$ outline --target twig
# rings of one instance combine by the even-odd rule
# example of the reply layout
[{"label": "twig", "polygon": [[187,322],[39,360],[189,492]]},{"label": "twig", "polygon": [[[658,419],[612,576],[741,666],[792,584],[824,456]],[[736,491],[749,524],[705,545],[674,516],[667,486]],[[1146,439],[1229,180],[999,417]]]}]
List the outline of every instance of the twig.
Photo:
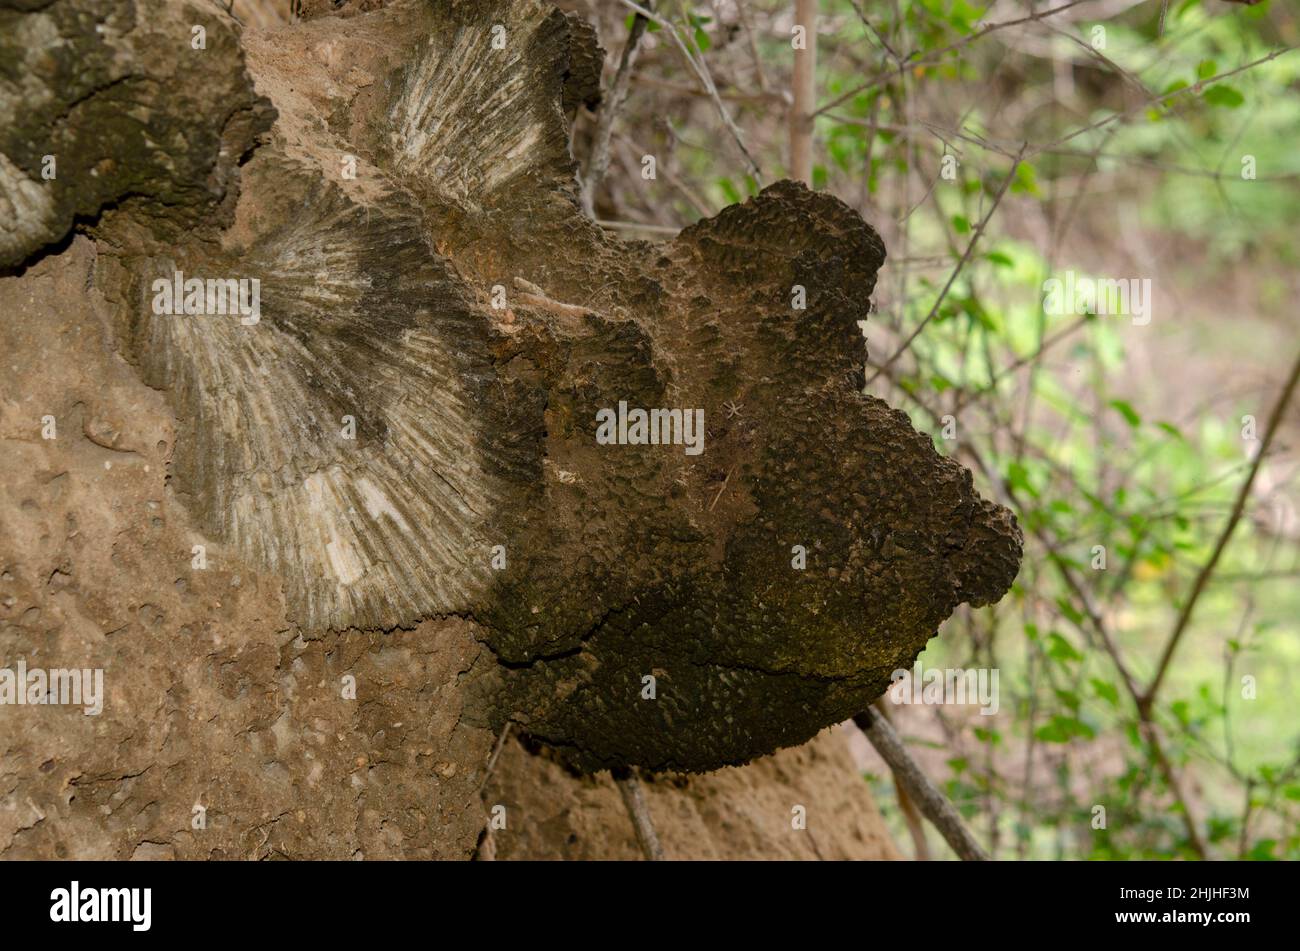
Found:
[{"label": "twig", "polygon": [[598,219],[597,224],[602,227],[611,230],[637,230],[666,235],[677,235],[682,229],[677,227],[647,223]]},{"label": "twig", "polygon": [[1149,108],[1185,94],[1200,94],[1206,86],[1246,71],[1254,67],[1273,60],[1284,54],[1293,51],[1288,47],[1283,47],[1257,59],[1187,86],[1181,87],[1159,95],[1151,97],[1134,107],[1115,112],[1104,118],[1075,130],[1056,140],[1041,146],[1034,146],[1028,154],[1032,157],[1047,151],[1059,148],[1076,138],[1089,132],[1102,128],[1143,108]]},{"label": "twig", "polygon": [[[915,802],[908,793],[903,780],[891,766],[891,773],[894,781],[896,798],[913,844],[915,861],[929,861],[931,857],[923,826],[921,814]],[[888,720],[891,719],[887,706],[881,697],[873,704],[878,714]]]},{"label": "twig", "polygon": [[932,65],[948,53],[958,50],[998,30],[1040,20],[1069,9],[1089,0],[1072,0],[1056,7],[1036,12],[1021,18],[989,24],[977,32],[968,35],[949,45],[930,52],[916,59],[916,52],[911,53],[895,66],[878,74],[868,81],[849,90],[815,111],[815,115],[819,115],[852,99],[860,93],[873,88],[881,82],[920,66]]},{"label": "twig", "polygon": [[[485,805],[482,801],[482,797],[493,774],[498,760],[511,729],[512,722],[507,720],[500,733],[485,768],[485,773],[478,789],[481,804]],[[484,826],[482,838],[476,853],[476,859],[480,861],[495,861],[496,851],[490,817]]]},{"label": "twig", "polygon": [[484,777],[479,787],[480,794],[484,791],[495,769],[498,760],[511,729],[512,721],[507,721],[501,731],[495,744],[486,767]]},{"label": "twig", "polygon": [[[627,41],[623,49],[618,68],[610,89],[600,109],[582,190],[582,204],[588,215],[594,217],[594,203],[595,193],[607,170],[614,122],[628,95],[633,65],[639,51],[639,43],[650,21],[639,12],[634,17]],[[653,11],[653,0],[645,0],[647,8]]]},{"label": "twig", "polygon": [[925,816],[936,828],[961,859],[967,861],[988,861],[989,857],[966,828],[954,806],[928,778],[907,750],[898,734],[884,717],[869,708],[854,716],[853,721],[864,733]]},{"label": "twig", "polygon": [[727,473],[718,491],[710,505],[707,511],[712,511],[716,505],[727,486],[731,477],[735,470],[734,465]]},{"label": "twig", "polygon": [[653,825],[638,777],[634,769],[618,769],[611,772],[634,825],[638,842],[647,860],[652,861],[664,861],[664,853]]},{"label": "twig", "polygon": [[1153,702],[1198,601],[1209,580],[1243,513],[1246,500],[1261,465],[1267,454],[1300,378],[1300,354],[1297,359],[1270,415],[1260,447],[1247,476],[1239,490],[1230,515],[1208,561],[1203,566],[1197,576],[1190,594],[1184,603],[1158,665],[1156,674],[1147,690],[1141,696],[1139,704],[1149,708]]},{"label": "twig", "polygon": [[763,66],[747,2],[742,1],[736,4],[746,34],[747,42],[758,82],[760,93],[766,95],[769,91],[769,85]]},{"label": "twig", "polygon": [[665,20],[632,0],[618,0],[622,5],[645,17],[667,31],[712,100],[723,122],[746,162],[750,174],[758,184],[762,184],[761,171],[745,144],[741,133],[728,112],[713,81],[706,64],[702,60],[697,61],[681,37],[676,24]]},{"label": "twig", "polygon": [[1017,174],[1025,148],[1023,145],[1012,166],[1002,183],[989,210],[975,227],[964,254],[952,272],[929,312],[907,338],[877,370],[867,382],[868,387],[903,354],[938,312],[948,293],[964,267],[968,262],[987,224],[997,209],[1010,184]]}]

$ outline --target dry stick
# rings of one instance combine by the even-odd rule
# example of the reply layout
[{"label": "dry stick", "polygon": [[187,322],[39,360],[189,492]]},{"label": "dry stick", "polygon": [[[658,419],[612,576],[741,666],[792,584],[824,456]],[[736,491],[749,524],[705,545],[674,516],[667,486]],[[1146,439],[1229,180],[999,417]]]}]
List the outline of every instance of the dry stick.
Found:
[{"label": "dry stick", "polygon": [[1211,576],[1241,517],[1251,488],[1264,459],[1268,453],[1274,437],[1300,379],[1300,353],[1272,410],[1259,450],[1246,478],[1239,490],[1231,513],[1210,557],[1198,574],[1191,593],[1184,604],[1159,662],[1156,675],[1147,690],[1140,696],[1139,705],[1150,708],[1162,683],[1176,649],[1184,634],[1196,605]]},{"label": "dry stick", "polygon": [[664,861],[664,853],[653,825],[639,780],[634,769],[619,769],[611,771],[634,826],[638,842],[647,860],[652,861]]},{"label": "dry stick", "polygon": [[[605,102],[601,106],[582,190],[582,202],[584,209],[590,217],[594,217],[594,205],[595,193],[608,168],[614,122],[628,95],[633,65],[639,51],[639,43],[649,23],[646,17],[638,13],[634,17],[627,41],[622,52],[618,68]],[[646,7],[653,10],[653,0],[646,0]]]},{"label": "dry stick", "polygon": [[748,166],[750,174],[761,187],[762,183],[761,171],[745,144],[741,132],[732,119],[724,104],[708,69],[702,58],[698,63],[681,37],[675,23],[665,20],[632,0],[618,0],[621,4],[658,25],[668,33],[712,100],[725,126],[732,137]]},{"label": "dry stick", "polygon": [[[712,217],[714,213],[699,195],[679,176],[674,173],[670,167],[662,167],[657,170],[669,184],[679,192],[700,218],[707,218]],[[620,142],[633,149],[638,154],[645,155],[647,151],[629,136],[620,133],[617,137]]]},{"label": "dry stick", "polygon": [[736,5],[746,36],[747,42],[758,81],[760,92],[765,95],[769,93],[769,84],[762,63],[762,59],[758,47],[754,28],[746,0],[738,0]]},{"label": "dry stick", "polygon": [[873,88],[882,82],[916,67],[932,65],[947,54],[972,43],[998,30],[1040,20],[1071,8],[1090,0],[1072,0],[1056,7],[1044,10],[1016,19],[990,24],[975,33],[970,34],[953,43],[915,59],[916,51],[902,59],[897,66],[878,74],[868,81],[847,91],[815,111],[819,115],[852,99],[859,94]]},{"label": "dry stick", "polygon": [[1084,316],[1051,335],[1044,337],[1043,341],[1033,353],[1020,357],[991,374],[988,385],[978,390],[965,389],[958,393],[954,411],[959,411],[967,406],[972,401],[993,393],[995,385],[1008,374],[1041,357],[1055,344],[1065,339],[1085,326],[1091,320],[1091,316]]},{"label": "dry stick", "polygon": [[928,778],[907,750],[898,734],[885,718],[868,708],[853,717],[854,723],[861,729],[921,810],[963,861],[988,861],[989,857],[966,828],[954,806]]},{"label": "dry stick", "polygon": [[604,228],[612,230],[637,230],[666,235],[677,235],[683,230],[679,227],[638,222],[597,219],[597,224]]},{"label": "dry stick", "polygon": [[989,210],[974,229],[971,238],[964,253],[948,279],[929,312],[908,337],[865,383],[868,387],[905,352],[937,313],[952,286],[964,267],[968,262],[986,226],[997,209],[1011,182],[1016,176],[1025,149],[1023,145],[1009,172],[1002,182]]},{"label": "dry stick", "polygon": [[813,146],[814,121],[812,112],[816,104],[815,74],[817,46],[817,0],[795,0],[795,26],[802,26],[805,32],[805,49],[794,49],[794,66],[792,84],[793,100],[789,118],[790,177],[812,188]]},{"label": "dry stick", "polygon": [[[635,77],[639,86],[647,86],[686,96],[709,98],[707,90],[655,77],[640,71]],[[787,96],[772,92],[761,92],[719,91],[719,97],[728,102],[762,104],[785,104],[788,100]]]},{"label": "dry stick", "polygon": [[484,777],[479,787],[480,794],[484,791],[493,773],[512,726],[512,721],[507,721],[501,731],[495,744],[486,767]]},{"label": "dry stick", "polygon": [[[482,795],[485,791],[495,769],[498,760],[511,729],[512,721],[507,721],[501,731],[495,744],[486,767],[484,777],[478,788],[478,794],[482,805]],[[492,832],[490,819],[484,829],[483,839],[478,849],[477,858],[481,861],[494,861],[496,854],[495,844]]]},{"label": "dry stick", "polygon": [[1151,98],[1134,107],[1118,111],[1102,119],[1077,129],[1058,139],[1044,145],[1034,147],[1028,154],[1032,157],[1049,150],[1056,149],[1080,136],[1132,115],[1140,109],[1160,104],[1185,94],[1200,94],[1206,86],[1237,75],[1292,51],[1290,47],[1283,47],[1257,59],[1237,67],[1204,79],[1188,86],[1181,87]]},{"label": "dry stick", "polygon": [[[931,857],[923,826],[921,814],[912,798],[908,793],[900,776],[891,766],[891,772],[894,781],[896,798],[913,844],[915,861],[929,861]],[[881,699],[877,699],[873,705],[879,715],[892,722],[887,705]]]}]

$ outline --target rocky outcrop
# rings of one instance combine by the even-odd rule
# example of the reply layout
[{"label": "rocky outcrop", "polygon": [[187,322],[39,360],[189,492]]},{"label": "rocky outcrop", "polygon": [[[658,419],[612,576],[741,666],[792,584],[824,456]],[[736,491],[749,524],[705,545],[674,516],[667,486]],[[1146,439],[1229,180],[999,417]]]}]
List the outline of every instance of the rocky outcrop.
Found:
[{"label": "rocky outcrop", "polygon": [[[591,29],[539,0],[375,4],[246,34],[215,4],[153,17],[147,2],[87,6],[60,0],[3,11],[31,63],[45,94],[0,89],[0,106],[28,110],[0,146],[0,192],[19,217],[0,250],[17,269],[0,287],[26,318],[2,325],[16,367],[4,382],[4,436],[22,455],[6,498],[4,653],[104,668],[110,697],[102,718],[21,720],[7,735],[64,743],[81,758],[23,761],[44,774],[8,773],[12,839],[40,852],[89,848],[120,855],[131,839],[176,855],[470,854],[487,749],[508,721],[579,774],[616,766],[703,772],[800,744],[869,703],[959,604],[997,601],[1017,573],[1021,538],[1009,513],[977,496],[968,471],[939,455],[903,414],[861,393],[862,331],[884,249],[874,230],[839,200],[784,181],[661,244],[614,240],[579,211],[567,116],[599,95]],[[36,157],[67,143],[136,141],[107,176],[81,156],[41,185]],[[55,66],[69,50],[104,65],[106,80],[79,92]],[[109,810],[121,828],[86,840],[71,831],[86,809]],[[160,89],[164,77],[186,95],[115,103],[116,89]],[[223,837],[185,830],[207,810],[229,818]],[[84,762],[92,733],[120,752]],[[186,67],[220,72],[221,82],[190,84]],[[190,19],[206,24],[207,48],[192,47]]]}]

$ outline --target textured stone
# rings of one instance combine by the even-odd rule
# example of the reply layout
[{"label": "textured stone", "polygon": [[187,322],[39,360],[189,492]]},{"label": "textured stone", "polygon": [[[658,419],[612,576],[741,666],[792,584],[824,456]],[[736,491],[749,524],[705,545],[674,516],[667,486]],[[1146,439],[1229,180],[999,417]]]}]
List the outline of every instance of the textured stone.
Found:
[{"label": "textured stone", "polygon": [[[250,84],[227,98],[277,122],[241,167],[237,204],[204,191],[217,213],[179,232],[134,205],[102,217],[94,282],[110,308],[115,347],[165,400],[178,428],[168,454],[173,495],[208,545],[282,592],[287,643],[340,637],[351,629],[386,630],[403,641],[452,629],[487,645],[494,660],[467,682],[463,701],[476,730],[514,721],[580,771],[632,764],[660,770],[709,770],[798,744],[865,707],[959,604],[996,602],[1017,573],[1021,539],[1010,513],[978,497],[967,469],[939,455],[903,414],[862,393],[863,322],[885,251],[875,231],[839,200],[784,181],[661,244],[611,239],[579,211],[566,114],[593,97],[591,32],[541,1],[401,3],[343,18],[326,16],[243,38]],[[673,445],[597,445],[597,413],[619,405],[704,411],[705,451],[696,457]],[[175,274],[261,282],[261,320],[154,313],[151,283]],[[241,77],[239,49],[209,48]],[[110,421],[90,429],[111,442],[122,427]],[[807,309],[791,308],[794,286],[806,288]],[[645,677],[655,677],[656,699],[642,699]],[[806,567],[793,566],[794,545],[806,549]]]},{"label": "textured stone", "polygon": [[[200,221],[228,215],[238,185],[237,168],[273,117],[244,72],[237,25],[220,5],[208,1],[182,4],[145,0],[87,3],[76,0],[0,0],[0,239],[0,268],[16,265],[33,252],[64,237],[76,218],[93,219],[105,208],[127,205],[165,236],[174,237]],[[44,156],[54,156],[54,179],[43,178]],[[202,27],[204,48],[193,49],[195,27]]]}]

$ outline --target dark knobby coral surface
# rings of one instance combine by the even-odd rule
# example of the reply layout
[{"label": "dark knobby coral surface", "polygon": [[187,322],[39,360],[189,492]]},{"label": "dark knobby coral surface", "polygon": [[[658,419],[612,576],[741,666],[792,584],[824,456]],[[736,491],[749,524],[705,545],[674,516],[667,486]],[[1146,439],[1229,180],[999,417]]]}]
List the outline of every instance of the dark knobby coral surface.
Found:
[{"label": "dark knobby coral surface", "polygon": [[[172,483],[215,542],[282,576],[289,607],[303,630],[406,627],[427,616],[470,618],[500,663],[483,709],[497,724],[511,717],[583,770],[627,764],[700,770],[742,761],[803,740],[869,704],[958,604],[996,602],[1017,574],[1021,539],[1011,514],[976,495],[967,469],[939,455],[903,414],[862,393],[862,329],[885,250],[873,229],[839,200],[784,181],[659,245],[610,239],[579,211],[566,114],[596,97],[591,29],[537,0],[503,2],[404,2],[344,19],[326,17],[246,39],[247,75],[235,46],[209,48],[243,84],[237,97],[213,89],[206,104],[158,102],[151,122],[230,128],[231,102],[243,102],[241,115],[278,118],[240,129],[265,138],[241,169],[232,222],[216,217],[179,237],[142,206],[105,216],[96,233],[115,253],[103,276],[120,301],[122,347],[151,384],[166,391],[181,424]],[[148,305],[150,281],[175,273],[261,281],[261,320],[155,314]],[[597,445],[596,414],[619,405],[704,411],[704,453],[691,457],[678,445]],[[194,141],[193,174],[222,166],[229,150],[218,133]],[[228,210],[235,185],[218,175],[211,205]],[[109,110],[93,119],[107,137],[127,116]],[[807,309],[791,308],[794,286],[806,288]],[[29,153],[5,161],[30,170]]]}]

